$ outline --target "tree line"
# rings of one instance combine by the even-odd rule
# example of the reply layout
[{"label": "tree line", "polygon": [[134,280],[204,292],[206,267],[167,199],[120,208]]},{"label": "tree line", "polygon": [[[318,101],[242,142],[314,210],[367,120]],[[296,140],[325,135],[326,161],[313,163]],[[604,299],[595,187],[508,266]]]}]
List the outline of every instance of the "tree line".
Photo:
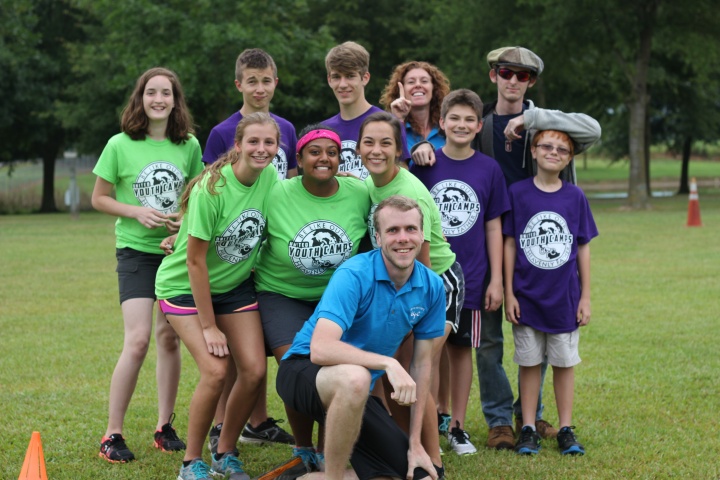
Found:
[{"label": "tree line", "polygon": [[0,15],[0,162],[42,158],[44,183],[41,211],[54,211],[54,162],[64,149],[73,148],[82,153],[100,153],[108,138],[119,130],[119,114],[140,72],[160,64],[177,72],[182,82],[202,145],[212,127],[239,107],[241,98],[233,86],[235,57],[246,47],[265,48],[277,62],[280,81],[270,110],[302,126],[336,114],[336,102],[326,83],[324,55],[334,44],[351,39],[364,45],[371,54],[371,80],[365,94],[375,104],[394,66],[409,59],[426,60],[439,66],[450,79],[453,88],[472,88],[488,102],[497,94],[487,75],[486,52],[503,45],[523,45],[542,57],[547,67],[528,96],[539,106],[590,114],[603,125],[602,149],[615,158],[629,158],[628,205],[640,209],[649,204],[649,149],[652,144],[665,144],[683,154],[684,186],[692,144],[696,141],[716,141],[720,130],[720,37],[716,32],[720,14],[713,0],[688,0],[680,3],[667,0],[606,0],[526,0],[450,2],[439,0],[414,0],[339,2],[328,0],[244,0],[236,3],[214,0],[4,0]]}]

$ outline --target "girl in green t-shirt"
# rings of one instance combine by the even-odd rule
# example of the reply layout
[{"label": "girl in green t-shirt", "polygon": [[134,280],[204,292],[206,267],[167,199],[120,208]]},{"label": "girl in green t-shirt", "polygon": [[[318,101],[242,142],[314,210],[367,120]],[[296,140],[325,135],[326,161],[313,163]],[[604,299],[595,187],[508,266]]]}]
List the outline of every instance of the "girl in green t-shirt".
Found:
[{"label": "girl in green t-shirt", "polygon": [[[188,425],[188,443],[178,479],[191,479],[209,478],[210,473],[235,478],[245,478],[236,445],[241,432],[258,398],[266,369],[264,341],[252,273],[267,220],[266,205],[271,189],[278,181],[277,170],[270,164],[278,150],[280,133],[277,124],[267,113],[254,113],[244,117],[237,125],[234,148],[207,168],[204,173],[191,181],[181,203],[183,221],[173,253],[165,258],[157,276],[156,291],[161,308],[197,363],[200,379],[190,403]],[[237,378],[230,392],[216,453],[212,457],[212,468],[202,461],[202,448],[224,385],[228,363],[233,360],[237,371]]]},{"label": "girl in green t-shirt", "polygon": [[[152,68],[141,75],[122,113],[121,123],[122,133],[112,137],[103,151],[94,170],[97,178],[92,197],[92,205],[99,211],[118,217],[116,224],[116,243],[117,269],[125,335],[122,352],[115,368],[110,385],[108,426],[101,443],[99,456],[113,463],[123,463],[136,459],[126,445],[122,434],[124,418],[136,385],[139,372],[147,352],[151,332],[155,296],[154,287],[156,272],[164,256],[159,246],[160,241],[169,234],[178,231],[177,209],[186,181],[202,171],[200,146],[193,133],[191,116],[186,105],[182,88],[175,73],[164,68]],[[159,310],[156,325],[158,397],[159,416],[155,432],[155,447],[165,451],[183,450],[185,446],[171,427],[180,374],[180,353],[178,337]]]}]

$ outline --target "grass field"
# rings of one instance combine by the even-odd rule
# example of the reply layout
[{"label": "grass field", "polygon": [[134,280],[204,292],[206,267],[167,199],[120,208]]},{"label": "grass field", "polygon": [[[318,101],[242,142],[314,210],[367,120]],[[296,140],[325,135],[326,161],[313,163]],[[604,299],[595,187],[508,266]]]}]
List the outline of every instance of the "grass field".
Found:
[{"label": "grass field", "polygon": [[[588,453],[582,458],[562,458],[549,442],[535,459],[480,448],[477,455],[466,457],[445,454],[448,479],[504,478],[641,479],[689,478],[720,479],[719,390],[718,326],[720,237],[720,195],[701,195],[703,228],[685,228],[687,202],[685,198],[655,199],[652,211],[628,212],[619,210],[622,201],[593,201],[592,206],[601,235],[592,242],[593,320],[581,333],[581,363],[576,370],[577,383],[574,422]],[[108,383],[122,343],[121,313],[117,302],[112,218],[85,212],[76,222],[65,215],[0,216],[0,479],[17,479],[32,431],[41,431],[49,479],[175,479],[181,456],[161,454],[151,447],[156,411],[154,347],[149,354],[127,417],[124,435],[139,460],[129,465],[111,465],[97,458],[98,444],[106,426]],[[288,447],[241,447],[241,457],[253,477],[290,455]],[[188,402],[197,379],[196,368],[186,351],[175,424],[182,437],[186,430]],[[479,408],[477,382],[473,388],[466,427],[477,447],[484,445],[488,433]],[[513,384],[518,368],[512,364],[512,339],[506,324],[506,368]],[[546,419],[557,422],[549,373],[545,391]],[[275,394],[270,396],[270,411],[277,418],[285,417]]]}]

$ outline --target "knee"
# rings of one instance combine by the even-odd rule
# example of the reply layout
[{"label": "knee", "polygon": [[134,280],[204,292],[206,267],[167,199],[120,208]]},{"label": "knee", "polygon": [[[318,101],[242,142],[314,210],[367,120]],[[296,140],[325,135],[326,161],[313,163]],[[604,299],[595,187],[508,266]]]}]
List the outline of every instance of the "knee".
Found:
[{"label": "knee", "polygon": [[338,392],[344,399],[344,401],[353,402],[357,404],[364,404],[370,392],[371,377],[370,373],[366,368],[353,366],[342,376],[342,382]]},{"label": "knee", "polygon": [[158,350],[170,353],[174,353],[179,351],[180,344],[178,335],[171,329],[167,329],[162,332],[158,332],[156,335],[156,342]]},{"label": "knee", "polygon": [[132,338],[126,339],[124,349],[124,353],[130,356],[131,360],[135,362],[143,362],[147,354],[149,347],[149,339],[145,337],[141,337],[137,336]]},{"label": "knee", "polygon": [[238,372],[237,381],[242,383],[244,387],[254,386],[259,385],[264,378],[266,373],[266,361],[264,358],[262,361],[254,362],[250,365],[236,366]]},{"label": "knee", "polygon": [[224,358],[225,361],[217,361],[209,362],[200,369],[201,381],[209,388],[213,390],[222,390],[224,386],[227,369],[227,362]]}]

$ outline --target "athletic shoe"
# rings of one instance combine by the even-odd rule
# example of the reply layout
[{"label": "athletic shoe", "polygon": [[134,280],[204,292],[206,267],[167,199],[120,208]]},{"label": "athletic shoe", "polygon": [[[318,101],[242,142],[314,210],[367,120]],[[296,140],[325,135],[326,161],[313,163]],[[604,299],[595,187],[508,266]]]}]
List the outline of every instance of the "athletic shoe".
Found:
[{"label": "athletic shoe", "polygon": [[295,438],[290,434],[277,425],[285,420],[277,420],[269,418],[254,429],[249,423],[245,426],[239,439],[243,443],[263,444],[270,443],[274,443],[287,444],[291,445],[295,444]]},{"label": "athletic shoe", "polygon": [[449,432],[450,428],[451,419],[452,419],[451,415],[438,412],[438,428],[440,436],[447,436]]},{"label": "athletic shoe", "polygon": [[176,432],[172,425],[172,421],[176,418],[174,412],[170,418],[168,423],[164,424],[160,429],[154,433],[154,446],[164,452],[173,452],[185,450],[187,445],[178,437]]},{"label": "athletic shoe", "polygon": [[242,463],[238,458],[238,451],[236,450],[224,453],[219,459],[216,454],[212,456],[212,465],[210,470],[210,474],[215,477],[219,477],[229,480],[250,480],[249,476],[242,468]]},{"label": "athletic shoe", "polygon": [[460,427],[459,421],[456,421],[456,426],[452,428],[447,437],[451,447],[456,454],[461,455],[477,454],[477,449],[469,440],[469,434]]},{"label": "athletic shoe", "polygon": [[208,447],[212,455],[217,455],[217,448],[219,441],[221,429],[223,424],[219,423],[211,428],[208,437]]},{"label": "athletic shoe", "polygon": [[578,442],[573,431],[574,426],[570,426],[568,427],[564,427],[560,429],[557,435],[557,442],[562,455],[568,455],[566,454],[574,455],[584,455],[585,451],[584,446]]},{"label": "athletic shoe", "polygon": [[313,448],[299,448],[295,447],[293,450],[293,457],[289,460],[275,467],[269,471],[256,478],[255,480],[294,480],[309,473],[319,471],[318,455]]},{"label": "athletic shoe", "polygon": [[194,458],[188,466],[181,466],[177,480],[203,480],[210,479],[210,467],[200,458]]},{"label": "athletic shoe", "polygon": [[514,433],[512,427],[506,425],[489,428],[487,447],[492,449],[501,450],[512,450],[515,444]]},{"label": "athletic shoe", "polygon": [[529,426],[524,426],[521,431],[518,441],[515,447],[515,451],[517,454],[528,455],[533,455],[538,453],[540,448],[540,438],[536,431]]},{"label": "athletic shoe", "polygon": [[316,452],[316,464],[318,471],[323,472],[325,472],[325,460],[324,453],[318,452]]},{"label": "athletic shoe", "polygon": [[546,421],[542,419],[536,421],[535,426],[536,424],[536,429],[538,433],[542,439],[552,439],[557,438],[558,431],[553,425]]},{"label": "athletic shoe", "polygon": [[111,463],[126,463],[135,460],[135,456],[128,448],[122,435],[118,433],[116,434],[112,434],[108,437],[103,437],[100,447],[99,456]]}]

